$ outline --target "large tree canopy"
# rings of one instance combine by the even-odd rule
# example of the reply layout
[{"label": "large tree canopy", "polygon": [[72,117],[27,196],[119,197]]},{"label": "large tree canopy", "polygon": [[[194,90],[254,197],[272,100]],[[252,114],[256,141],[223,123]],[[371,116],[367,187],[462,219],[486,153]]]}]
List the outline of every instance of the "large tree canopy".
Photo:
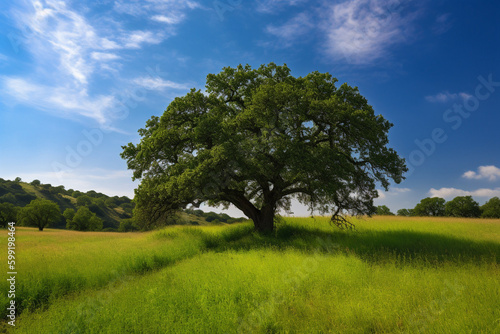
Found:
[{"label": "large tree canopy", "polygon": [[137,145],[131,143],[123,147],[122,158],[126,159],[135,179],[142,179],[135,196],[138,211],[153,221],[172,210],[206,202],[211,205],[234,205],[253,221],[258,231],[271,231],[274,227],[273,221],[276,210],[289,207],[292,196],[320,213],[333,213],[332,219],[339,224],[346,224],[341,214],[374,214],[373,199],[377,197],[376,185],[377,181],[387,190],[391,179],[399,184],[407,167],[394,150],[388,147],[388,132],[392,125],[380,115],[375,115],[374,111],[357,89],[346,84],[336,87],[337,80],[327,73],[313,72],[304,77],[292,77],[289,67],[270,64],[253,70],[250,66],[226,67],[221,73],[207,75],[206,92],[193,89],[185,96],[174,99],[161,117],[153,116],[139,132],[142,138]]}]

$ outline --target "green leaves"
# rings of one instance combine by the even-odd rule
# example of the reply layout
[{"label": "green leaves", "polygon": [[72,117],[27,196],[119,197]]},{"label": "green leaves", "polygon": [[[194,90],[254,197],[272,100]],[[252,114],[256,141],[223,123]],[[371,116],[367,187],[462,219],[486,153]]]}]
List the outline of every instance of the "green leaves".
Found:
[{"label": "green leaves", "polygon": [[446,202],[445,207],[445,211],[447,216],[461,217],[478,217],[482,214],[478,203],[470,196],[457,196],[453,200]]},{"label": "green leaves", "polygon": [[31,226],[38,227],[40,231],[47,226],[56,221],[60,218],[60,211],[59,206],[55,203],[49,200],[43,199],[34,199],[29,204],[19,210],[18,219],[22,225],[27,226]]},{"label": "green leaves", "polygon": [[413,215],[420,216],[445,216],[445,199],[437,197],[429,197],[421,200],[415,207],[413,211]]},{"label": "green leaves", "polygon": [[63,214],[67,221],[66,229],[81,231],[98,231],[103,229],[103,223],[101,219],[97,217],[95,213],[91,212],[87,206],[80,206],[75,214],[74,209],[66,209]]},{"label": "green leaves", "polygon": [[387,189],[391,178],[399,184],[406,169],[404,162],[388,145],[387,134],[392,125],[380,115],[375,115],[373,109],[357,89],[344,83],[338,89],[334,84],[338,81],[327,73],[313,72],[304,77],[293,77],[286,65],[280,66],[273,63],[253,69],[248,65],[235,68],[225,67],[221,73],[207,75],[206,94],[194,89],[185,96],[174,99],[160,118],[153,116],[139,132],[142,138],[140,144],[123,146],[122,157],[127,160],[128,167],[134,171],[134,178],[143,180],[136,192],[137,211],[150,212],[144,219],[162,217],[158,213],[207,202],[211,204],[234,204],[258,225],[258,221],[264,219],[262,215],[271,215],[283,205],[287,206],[292,196],[322,212],[369,214],[374,212],[373,198],[377,196],[374,183],[379,182]]},{"label": "green leaves", "polygon": [[17,221],[17,216],[19,208],[15,206],[15,205],[11,203],[6,202],[4,203],[0,203],[0,227],[6,227],[8,223]]}]

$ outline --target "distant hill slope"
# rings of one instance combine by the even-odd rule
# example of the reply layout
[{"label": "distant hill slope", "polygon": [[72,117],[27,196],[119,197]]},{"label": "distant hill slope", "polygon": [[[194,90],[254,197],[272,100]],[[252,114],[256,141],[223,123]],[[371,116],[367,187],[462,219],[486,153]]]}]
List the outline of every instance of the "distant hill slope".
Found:
[{"label": "distant hill slope", "polygon": [[[103,220],[103,229],[118,229],[121,220],[132,218],[135,203],[129,198],[125,196],[120,197],[116,196],[110,197],[104,194],[92,190],[85,193],[77,190],[67,189],[63,186],[53,186],[49,184],[43,184],[39,181],[35,180],[30,183],[23,182],[19,179],[12,181],[0,178],[0,203],[9,202],[19,207],[23,207],[28,204],[34,199],[39,198],[51,200],[59,205],[62,214],[66,209],[71,208],[77,211],[79,206],[85,205],[100,218]],[[185,210],[172,220],[171,224],[190,225],[210,225],[229,224],[246,220],[245,218],[233,218],[226,214],[219,214],[212,212],[204,212],[201,210]],[[61,219],[50,227],[55,228],[66,228],[66,222],[61,215]]]},{"label": "distant hill slope", "polygon": [[[93,191],[84,192],[67,189],[63,186],[53,186],[49,184],[43,184],[36,180],[30,183],[23,182],[18,180],[13,181],[0,179],[0,203],[8,202],[20,207],[23,207],[28,204],[34,199],[39,198],[48,199],[58,204],[62,212],[68,208],[72,208],[76,211],[80,205],[87,205],[91,211],[103,220],[103,228],[118,228],[121,219],[131,218],[134,205],[131,199],[125,196],[119,197],[118,196],[110,197],[104,194]],[[61,216],[60,220],[50,227],[56,228],[65,228],[66,224],[65,218]]]}]

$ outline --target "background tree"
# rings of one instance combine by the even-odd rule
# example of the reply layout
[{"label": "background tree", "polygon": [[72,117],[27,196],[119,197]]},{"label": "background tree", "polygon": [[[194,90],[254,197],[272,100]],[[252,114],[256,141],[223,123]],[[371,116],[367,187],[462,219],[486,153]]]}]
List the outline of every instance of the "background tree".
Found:
[{"label": "background tree", "polygon": [[409,209],[403,208],[398,210],[397,213],[398,216],[404,216],[409,217],[414,215],[413,209]]},{"label": "background tree", "polygon": [[406,169],[404,162],[393,149],[388,148],[388,132],[392,125],[380,115],[375,115],[374,110],[356,88],[345,84],[335,87],[337,80],[327,73],[313,72],[304,77],[292,77],[289,67],[272,64],[253,69],[248,65],[235,68],[225,67],[221,73],[207,75],[206,93],[193,89],[186,96],[173,99],[162,117],[153,116],[139,132],[142,138],[137,146],[131,143],[123,147],[122,158],[126,159],[135,179],[142,179],[133,199],[149,222],[156,222],[168,212],[192,205],[196,207],[205,202],[211,205],[234,205],[254,222],[256,230],[266,232],[273,230],[275,213],[279,208],[289,209],[291,197],[296,198],[321,214],[332,213],[332,221],[341,226],[351,226],[342,216],[347,212],[353,215],[374,213],[373,199],[378,196],[375,187],[377,181],[387,190],[391,179],[399,184]]},{"label": "background tree", "polygon": [[27,226],[31,226],[38,227],[40,231],[41,231],[52,223],[58,221],[61,216],[59,206],[55,203],[49,200],[43,199],[34,199],[26,206],[19,210],[18,216],[18,220],[22,225]]},{"label": "background tree", "polygon": [[8,203],[15,204],[17,201],[15,195],[12,194],[12,193],[8,193],[1,196],[0,197],[0,202],[4,203]]},{"label": "background tree", "polygon": [[376,211],[376,215],[394,215],[387,206],[383,205],[381,206],[377,206]]},{"label": "background tree", "polygon": [[87,195],[82,195],[77,198],[77,205],[80,206],[88,206],[92,204],[92,198]]},{"label": "background tree", "polygon": [[413,210],[415,216],[445,216],[445,199],[437,197],[429,197],[423,199],[417,204]]},{"label": "background tree", "polygon": [[0,203],[0,226],[2,227],[6,227],[8,222],[17,222],[17,216],[19,208],[14,205],[14,204],[5,202],[7,203]]},{"label": "background tree", "polygon": [[[81,206],[73,216],[72,219],[67,221],[67,229],[75,230],[80,231],[97,231],[102,230],[103,224],[102,220],[97,217],[95,213],[91,212],[89,208],[85,206]],[[66,215],[69,217],[72,216],[70,212]],[[66,209],[65,213],[68,211]]]},{"label": "background tree", "polygon": [[450,201],[446,203],[446,215],[454,217],[479,217],[481,214],[480,208],[478,203],[473,200],[472,196],[459,196]]},{"label": "background tree", "polygon": [[77,190],[75,191],[71,194],[72,197],[77,198],[83,195],[84,194],[80,191]]},{"label": "background tree", "polygon": [[136,223],[135,219],[134,218],[130,218],[128,219],[122,219],[120,222],[120,224],[118,230],[120,232],[127,232],[138,231],[141,229],[140,228]]},{"label": "background tree", "polygon": [[63,215],[68,225],[73,219],[75,215],[75,210],[71,208],[67,208],[63,213]]},{"label": "background tree", "polygon": [[500,198],[496,197],[494,197],[489,200],[480,208],[482,212],[481,217],[488,218],[500,218]]},{"label": "background tree", "polygon": [[109,207],[112,208],[116,208],[118,206],[116,198],[116,196],[114,197],[110,197],[105,200],[105,204]]},{"label": "background tree", "polygon": [[36,180],[33,180],[30,184],[34,186],[40,186],[41,184],[40,180],[34,179]]}]

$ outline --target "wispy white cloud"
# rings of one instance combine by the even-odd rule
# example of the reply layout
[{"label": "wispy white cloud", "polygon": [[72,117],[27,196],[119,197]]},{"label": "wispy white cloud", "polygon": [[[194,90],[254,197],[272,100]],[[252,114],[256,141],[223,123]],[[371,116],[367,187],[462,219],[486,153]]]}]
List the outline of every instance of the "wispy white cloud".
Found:
[{"label": "wispy white cloud", "polygon": [[147,89],[154,90],[163,90],[167,88],[178,89],[189,89],[189,86],[185,84],[182,84],[162,79],[158,77],[154,77],[148,76],[150,77],[140,77],[133,79],[133,83],[143,87]]},{"label": "wispy white cloud", "polygon": [[377,189],[378,195],[379,195],[378,199],[385,199],[389,196],[394,196],[409,192],[412,190],[408,188],[390,188],[390,190],[386,192],[386,191],[379,189]]},{"label": "wispy white cloud", "polygon": [[477,172],[473,171],[468,171],[463,174],[462,177],[469,179],[486,179],[490,181],[495,181],[500,178],[500,168],[497,167],[492,165],[488,165],[490,166],[481,166],[479,167]]},{"label": "wispy white cloud", "polygon": [[257,10],[258,12],[267,13],[274,13],[278,12],[285,7],[290,6],[296,6],[303,3],[307,1],[308,0],[262,0],[256,2],[257,4]]},{"label": "wispy white cloud", "polygon": [[409,188],[392,188],[391,191],[396,194],[406,193],[411,191],[411,189]]},{"label": "wispy white cloud", "polygon": [[134,31],[125,36],[121,37],[123,43],[124,48],[129,48],[133,49],[140,48],[144,44],[157,44],[161,42],[164,38],[161,33],[155,33],[151,31],[142,31]]},{"label": "wispy white cloud", "polygon": [[[307,33],[313,34],[323,38],[321,46],[326,54],[335,60],[343,60],[350,63],[359,64],[369,64],[390,54],[390,49],[396,45],[411,41],[413,37],[413,22],[421,15],[417,5],[412,7],[406,3],[399,0],[345,0],[341,2],[327,3],[318,7],[311,6],[282,25],[271,24],[265,27],[267,32],[281,39],[285,46],[290,46],[292,42]],[[258,5],[258,12],[273,13],[286,6],[298,5],[306,2],[304,1],[267,0]]]},{"label": "wispy white cloud", "polygon": [[300,13],[282,25],[277,26],[275,25],[269,25],[266,27],[267,32],[280,38],[287,44],[293,40],[298,38],[302,36],[312,29],[314,25],[309,15],[305,13]]},{"label": "wispy white cloud", "polygon": [[[116,0],[114,3],[114,11],[134,16],[144,16],[156,21],[174,24],[180,23],[185,17],[184,13],[186,10],[190,10],[203,7],[198,2],[187,0],[158,0],[138,1]],[[164,18],[171,18],[169,22],[164,21]]]},{"label": "wispy white cloud", "polygon": [[178,14],[176,15],[155,15],[150,18],[153,20],[159,22],[165,23],[170,25],[179,23],[184,19],[185,15],[183,14]]},{"label": "wispy white cloud", "polygon": [[433,25],[432,29],[435,34],[440,35],[445,33],[452,28],[451,15],[450,13],[446,13],[444,14],[438,15],[435,20],[434,27]]},{"label": "wispy white cloud", "polygon": [[478,190],[468,191],[464,190],[455,188],[439,188],[441,189],[430,188],[429,194],[433,197],[439,197],[449,199],[459,196],[487,197],[485,198],[496,197],[494,196],[500,197],[500,188],[490,189],[486,188],[476,189]]},{"label": "wispy white cloud", "polygon": [[121,57],[116,54],[112,53],[102,52],[92,52],[91,55],[92,59],[99,61],[107,61],[120,59]]},{"label": "wispy white cloud", "polygon": [[139,2],[138,1],[134,2],[132,2],[124,0],[118,0],[114,1],[114,11],[118,12],[119,13],[135,16],[145,15],[147,13],[147,9]]},{"label": "wispy white cloud", "polygon": [[[111,109],[117,100],[112,93],[91,94],[90,86],[95,80],[95,76],[102,74],[103,70],[116,73],[115,69],[120,67],[121,51],[128,49],[139,49],[145,46],[160,43],[172,34],[170,29],[151,28],[157,30],[127,30],[119,23],[108,24],[86,18],[84,12],[74,10],[67,2],[52,0],[29,0],[14,6],[11,10],[13,21],[24,31],[29,31],[23,40],[23,47],[33,55],[32,70],[29,77],[0,76],[0,94],[5,98],[68,118],[77,116],[90,118],[100,123],[110,123],[113,113]],[[197,8],[197,2],[182,0],[150,0],[146,2],[136,2],[114,1],[115,6],[130,4],[129,11],[148,19],[155,15],[159,18],[170,18],[170,24],[179,23],[184,17],[183,11]],[[159,87],[176,86],[169,81],[158,82]]]},{"label": "wispy white cloud", "polygon": [[451,93],[447,91],[445,91],[434,95],[430,95],[425,97],[425,98],[428,102],[435,103],[445,103],[450,101],[454,101],[460,99],[464,101],[471,98],[473,96],[469,94],[464,92],[455,93]]},{"label": "wispy white cloud", "polygon": [[18,25],[31,32],[27,38],[24,46],[35,56],[37,61],[44,67],[54,68],[62,74],[69,75],[75,80],[74,84],[87,85],[89,76],[93,73],[95,62],[91,59],[92,52],[98,52],[102,50],[106,50],[123,48],[115,36],[99,36],[97,29],[88,22],[86,18],[70,8],[65,2],[45,0],[46,1],[32,1],[30,5],[20,9],[14,9],[13,13]]},{"label": "wispy white cloud", "polygon": [[56,87],[38,84],[29,81],[23,78],[15,77],[1,77],[3,84],[3,92],[18,102],[41,109],[53,114],[64,117],[81,116],[93,119],[103,125],[107,120],[106,115],[108,110],[114,106],[115,98],[110,95],[101,95],[90,97],[84,89],[80,90],[62,87]]},{"label": "wispy white cloud", "polygon": [[370,63],[387,55],[391,46],[405,42],[411,34],[412,23],[419,14],[417,10],[411,11],[406,10],[405,5],[399,0],[384,1],[380,0],[354,0],[331,4],[325,13],[326,19],[323,23],[323,28],[327,36],[326,47],[326,52],[335,59],[344,58],[351,63],[362,64]]}]

